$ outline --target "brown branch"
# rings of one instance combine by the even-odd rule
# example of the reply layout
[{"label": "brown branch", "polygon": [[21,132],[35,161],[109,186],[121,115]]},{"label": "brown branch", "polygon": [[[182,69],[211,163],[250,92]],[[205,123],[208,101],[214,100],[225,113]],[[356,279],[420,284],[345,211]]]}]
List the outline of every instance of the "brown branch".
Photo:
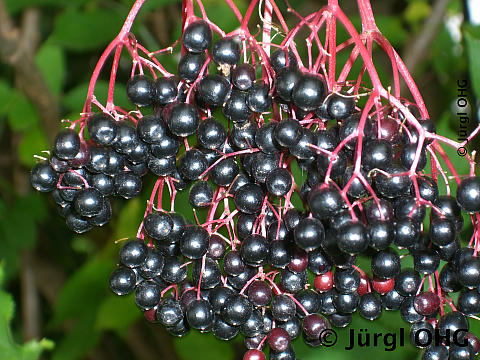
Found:
[{"label": "brown branch", "polygon": [[428,56],[429,52],[428,50],[436,35],[440,27],[448,4],[451,0],[437,0],[434,5],[430,15],[423,25],[413,42],[404,50],[404,62],[411,73],[413,73],[424,58]]},{"label": "brown branch", "polygon": [[36,108],[51,141],[58,128],[59,114],[59,106],[57,100],[50,91],[41,72],[34,61],[34,55],[38,45],[39,39],[39,26],[38,26],[40,14],[38,10],[34,9],[29,9],[24,12],[22,19],[22,25],[20,29],[14,27],[12,20],[7,11],[3,0],[0,0],[0,45],[0,61],[10,65],[14,70],[16,83],[19,88],[32,102]]}]

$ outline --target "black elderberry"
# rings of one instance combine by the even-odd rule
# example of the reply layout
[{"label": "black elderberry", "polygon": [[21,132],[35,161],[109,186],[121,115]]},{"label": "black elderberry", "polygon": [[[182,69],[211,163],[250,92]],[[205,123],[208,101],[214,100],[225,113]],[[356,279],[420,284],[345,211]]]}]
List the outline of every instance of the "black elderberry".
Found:
[{"label": "black elderberry", "polygon": [[153,80],[148,77],[144,75],[136,75],[128,80],[127,85],[127,96],[130,101],[134,104],[138,106],[148,106],[152,104],[154,99],[155,93],[155,88]]},{"label": "black elderberry", "polygon": [[59,176],[52,167],[47,161],[43,161],[36,164],[32,169],[30,175],[30,182],[33,188],[38,191],[44,192],[48,192],[53,191],[56,187],[59,177]]},{"label": "black elderberry", "polygon": [[135,289],[137,279],[134,271],[128,268],[123,267],[119,267],[114,270],[110,276],[110,280],[109,281],[110,285],[110,289],[117,295],[126,295],[134,291]]},{"label": "black elderberry", "polygon": [[197,299],[199,300],[194,300],[187,306],[186,311],[186,318],[190,326],[195,329],[204,330],[208,328],[213,322],[213,313],[212,308],[208,301],[203,299]]},{"label": "black elderberry", "polygon": [[287,120],[279,122],[275,128],[273,134],[275,141],[282,146],[287,147],[291,147],[297,144],[300,139],[302,135],[302,128],[300,124],[297,120],[293,119],[287,119]]},{"label": "black elderberry", "polygon": [[212,57],[214,61],[218,64],[223,65],[236,65],[240,58],[240,47],[237,39],[235,38],[226,37],[218,40],[215,42],[212,48]]},{"label": "black elderberry", "polygon": [[270,90],[269,86],[261,81],[254,84],[247,92],[247,104],[251,111],[258,113],[268,112],[272,105],[272,98],[270,95]]},{"label": "black elderberry", "polygon": [[156,240],[162,240],[167,238],[171,232],[173,227],[173,221],[170,215],[166,213],[158,211],[156,211],[147,215],[144,220],[144,227],[147,235]]},{"label": "black elderberry", "polygon": [[290,67],[285,69],[278,73],[276,80],[276,92],[279,97],[286,102],[290,101],[292,97],[292,93],[295,86],[299,81],[302,75],[298,69],[294,67]]},{"label": "black elderberry", "polygon": [[221,106],[225,101],[228,94],[230,90],[230,84],[226,78],[220,75],[206,75],[198,84],[197,90],[200,100],[206,104],[215,107]]},{"label": "black elderberry", "polygon": [[98,144],[103,145],[110,145],[116,137],[116,123],[114,119],[109,115],[104,113],[96,114],[89,117],[87,123],[87,127],[90,138]]},{"label": "black elderberry", "polygon": [[[206,257],[204,261],[201,259],[196,260],[193,267],[192,274],[192,278],[195,284],[200,284],[200,289],[209,289],[213,288],[219,284],[221,280],[221,272],[219,267],[216,261],[208,257]],[[200,279],[200,274],[201,276],[201,282]]]},{"label": "black elderberry", "polygon": [[167,327],[171,327],[175,325],[184,319],[183,310],[178,300],[171,298],[166,298],[161,302],[156,311],[156,317],[159,322],[163,325]]},{"label": "black elderberry", "polygon": [[174,173],[176,169],[176,159],[173,157],[164,157],[158,158],[152,155],[149,160],[147,165],[149,170],[154,174],[158,176],[165,176],[170,175]]},{"label": "black elderberry", "polygon": [[252,110],[248,107],[247,103],[247,99],[248,93],[243,91],[237,90],[232,90],[229,95],[223,106],[223,113],[227,119],[238,123],[242,123],[248,120],[252,114]]},{"label": "black elderberry", "polygon": [[212,41],[212,31],[209,25],[205,21],[201,20],[195,20],[186,27],[182,36],[182,43],[185,48],[191,52],[202,52],[209,48]]},{"label": "black elderberry", "polygon": [[353,113],[355,106],[355,101],[354,97],[345,95],[338,93],[333,93],[328,97],[327,104],[327,110],[329,115],[333,118],[339,120],[344,119]]},{"label": "black elderberry", "polygon": [[180,59],[177,69],[179,77],[187,81],[188,82],[192,82],[196,80],[199,75],[206,60],[205,54],[201,53],[192,53],[186,52]]},{"label": "black elderberry", "polygon": [[122,247],[120,251],[120,262],[124,265],[128,267],[135,268],[141,266],[145,260],[147,255],[147,248],[143,241],[138,239],[134,240],[130,240],[125,243]]},{"label": "black elderberry", "polygon": [[226,299],[223,309],[221,310],[221,314],[224,320],[231,325],[235,326],[239,326],[247,322],[251,315],[253,311],[253,306],[248,299],[248,298],[240,294],[235,294]]},{"label": "black elderberry", "polygon": [[270,63],[272,67],[277,73],[284,68],[289,67],[297,67],[297,61],[292,51],[285,49],[277,49],[271,54],[270,59]]},{"label": "black elderberry", "polygon": [[174,77],[158,77],[155,82],[155,88],[154,103],[162,106],[170,103],[174,102],[177,97],[178,93],[178,88],[177,90],[178,83],[178,79]]},{"label": "black elderberry", "polygon": [[70,129],[62,129],[56,136],[54,141],[53,150],[54,154],[59,158],[65,160],[71,160],[75,158],[80,149],[81,144],[80,139],[78,135],[74,130]]},{"label": "black elderberry", "polygon": [[263,204],[264,196],[263,189],[259,185],[255,184],[246,184],[237,190],[234,197],[235,204],[239,211],[246,213],[251,214],[255,213],[260,210]]},{"label": "black elderberry", "polygon": [[199,226],[187,226],[184,231],[180,239],[180,248],[183,255],[191,259],[198,259],[202,257],[207,252],[209,244],[209,236],[206,230]]},{"label": "black elderberry", "polygon": [[189,200],[190,204],[196,208],[208,207],[212,203],[213,197],[213,190],[207,181],[198,180],[200,181],[195,182],[191,188],[189,192]]},{"label": "black elderberry", "polygon": [[229,158],[222,160],[213,167],[210,172],[210,176],[212,181],[217,185],[223,186],[227,186],[231,184],[235,179],[239,172],[239,168],[236,161],[233,157],[229,157]]},{"label": "black elderberry", "polygon": [[115,176],[115,190],[116,194],[126,199],[130,199],[139,195],[142,189],[142,182],[139,176],[132,172],[124,172]]},{"label": "black elderberry", "polygon": [[200,122],[200,118],[197,111],[194,106],[184,103],[178,103],[167,106],[164,110],[163,115],[166,123],[168,127],[173,134],[178,136],[185,137],[192,134],[196,131],[198,127]]},{"label": "black elderberry", "polygon": [[223,125],[219,121],[214,118],[207,118],[201,122],[198,128],[197,134],[199,143],[203,148],[208,149],[217,149],[224,144],[227,136],[226,131]]},{"label": "black elderberry", "polygon": [[302,109],[306,111],[310,111],[314,110],[319,107],[322,103],[326,95],[326,84],[322,76],[314,74],[309,74],[307,73],[302,75],[295,85],[292,91],[292,100],[295,105]]},{"label": "black elderberry", "polygon": [[480,177],[469,177],[462,180],[457,190],[457,202],[460,207],[465,211],[472,213],[480,211]]},{"label": "black elderberry", "polygon": [[142,281],[137,287],[135,291],[135,304],[143,310],[148,310],[154,307],[159,303],[160,299],[161,290],[159,285],[152,281]]},{"label": "black elderberry", "polygon": [[180,165],[179,169],[181,173],[185,178],[190,180],[194,180],[200,177],[207,169],[207,161],[205,155],[200,151],[196,149],[190,149],[184,153],[180,159]]}]

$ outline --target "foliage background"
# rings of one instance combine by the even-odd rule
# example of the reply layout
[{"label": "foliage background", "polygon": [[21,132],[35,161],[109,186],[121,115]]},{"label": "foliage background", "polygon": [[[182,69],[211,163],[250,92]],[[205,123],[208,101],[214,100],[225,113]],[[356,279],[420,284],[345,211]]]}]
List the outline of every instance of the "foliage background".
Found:
[{"label": "foliage background", "polygon": [[[76,359],[141,359],[188,360],[193,359],[226,360],[241,359],[244,351],[241,340],[226,343],[195,332],[180,340],[171,337],[159,326],[153,326],[144,322],[131,297],[121,298],[113,296],[108,289],[108,277],[115,264],[119,247],[114,240],[133,236],[143,213],[147,189],[141,199],[114,202],[114,217],[107,227],[79,236],[69,231],[47,196],[33,192],[28,185],[28,170],[34,162],[33,155],[49,148],[62,118],[75,119],[82,107],[90,74],[102,50],[119,30],[133,1],[125,0],[0,0],[0,203],[0,360],[37,359],[71,360]],[[458,123],[456,112],[457,80],[468,79],[470,83],[471,127],[478,122],[476,100],[480,92],[480,27],[469,23],[465,4],[459,0],[438,0],[433,3],[425,0],[391,1],[374,0],[372,4],[380,28],[400,53],[405,56],[440,133],[457,139]],[[149,49],[159,49],[170,45],[180,35],[181,3],[174,0],[149,0],[136,22],[133,31]],[[310,349],[301,340],[294,343],[300,360],[327,358],[337,360],[350,358],[411,359],[417,357],[417,351],[408,344],[386,353],[382,343],[376,348],[358,349],[353,353],[344,351],[348,330],[341,330],[339,345],[329,349]],[[399,327],[410,328],[397,314],[385,313],[373,324],[356,316],[351,327],[357,329],[365,328],[372,332],[398,332]],[[237,22],[222,0],[203,0],[209,16],[225,30],[232,30]],[[130,62],[126,60],[120,63],[121,77],[117,84],[117,104],[127,105],[124,92]],[[302,14],[308,14],[324,3],[316,0],[292,0],[291,4]],[[342,0],[341,4],[354,23],[360,24],[354,0]],[[380,57],[376,64],[383,79],[388,78],[388,63]],[[177,57],[162,57],[168,68],[175,69]],[[189,207],[184,200],[177,205],[178,211],[188,213]],[[241,9],[247,7],[247,0],[235,0]],[[480,334],[478,323],[473,325],[473,331]],[[98,86],[106,90],[105,77]],[[428,41],[419,47],[419,38]]]}]

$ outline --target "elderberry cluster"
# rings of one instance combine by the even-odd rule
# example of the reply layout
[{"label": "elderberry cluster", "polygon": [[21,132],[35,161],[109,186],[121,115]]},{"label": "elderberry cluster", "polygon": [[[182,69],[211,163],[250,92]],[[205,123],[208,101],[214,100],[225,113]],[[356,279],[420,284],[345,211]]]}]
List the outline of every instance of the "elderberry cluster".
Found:
[{"label": "elderberry cluster", "polygon": [[[32,171],[31,182],[38,191],[51,191],[69,227],[80,233],[107,222],[112,212],[108,197],[116,194],[128,199],[141,193],[141,177],[150,172],[173,185],[176,191],[189,190],[189,203],[196,209],[207,208],[209,215],[204,223],[191,224],[180,214],[149,205],[137,239],[127,241],[121,248],[119,265],[110,278],[110,288],[118,295],[135,294],[135,302],[149,321],[161,323],[175,336],[184,336],[190,328],[212,333],[219,339],[230,340],[241,333],[245,338],[245,360],[265,359],[262,349],[268,342],[271,360],[296,359],[290,342],[300,336],[310,346],[321,346],[325,329],[348,326],[355,312],[372,321],[380,317],[383,310],[399,310],[403,319],[412,324],[411,337],[413,345],[426,348],[423,360],[472,359],[480,349],[480,340],[468,330],[467,316],[480,314],[480,265],[478,240],[465,247],[458,238],[463,227],[462,211],[474,214],[480,212],[480,177],[462,178],[456,196],[440,194],[435,175],[426,173],[427,156],[434,137],[427,137],[420,147],[420,128],[428,134],[436,134],[433,120],[421,118],[417,106],[403,102],[418,121],[418,128],[405,121],[406,115],[392,106],[381,108],[382,115],[363,116],[358,100],[348,88],[329,93],[324,76],[299,68],[295,54],[285,49],[276,49],[266,61],[262,76],[257,72],[261,67],[241,62],[242,44],[237,37],[224,37],[214,41],[209,24],[197,19],[186,26],[181,42],[185,51],[178,64],[178,76],[151,78],[144,74],[132,76],[127,85],[127,96],[137,108],[152,107],[153,113],[131,121],[115,119],[108,114],[91,114],[85,121],[90,140],[81,139],[74,130],[64,130],[57,136],[51,160],[38,163]],[[292,175],[292,164],[296,164],[307,174],[303,183]],[[456,340],[467,340],[465,347],[446,341],[457,329],[462,332]],[[415,334],[434,334],[436,328],[444,340],[436,343]],[[356,265],[359,257],[370,259],[370,267],[362,270]],[[413,269],[401,265],[404,257],[413,257]],[[292,194],[299,193],[301,208],[292,205]],[[448,293],[460,292],[456,309]],[[224,204],[222,216],[218,215],[220,203]],[[455,311],[444,312],[447,305]]]}]

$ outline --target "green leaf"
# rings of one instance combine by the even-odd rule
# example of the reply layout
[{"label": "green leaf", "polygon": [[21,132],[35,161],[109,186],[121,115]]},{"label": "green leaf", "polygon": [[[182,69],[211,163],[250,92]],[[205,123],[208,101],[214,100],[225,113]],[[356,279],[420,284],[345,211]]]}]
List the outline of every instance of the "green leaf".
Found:
[{"label": "green leaf", "polygon": [[464,32],[467,50],[468,56],[469,66],[471,79],[473,84],[473,88],[477,98],[480,98],[480,73],[477,68],[478,64],[478,60],[480,57],[480,27],[475,28],[471,27],[466,27]]},{"label": "green leaf", "polygon": [[105,45],[114,38],[116,34],[120,31],[123,21],[124,15],[112,10],[95,9],[89,12],[82,12],[72,8],[68,8],[56,18],[53,32],[50,39],[54,44],[59,45],[69,50],[80,51],[95,49]]},{"label": "green leaf", "polygon": [[8,108],[8,122],[11,129],[16,132],[20,132],[29,130],[35,125],[39,124],[39,120],[37,112],[35,108],[27,98],[22,94],[18,92],[15,92],[11,100],[10,104]]},{"label": "green leaf", "polygon": [[[59,294],[52,321],[53,325],[57,327],[69,319],[81,319],[87,313],[93,309],[97,309],[102,300],[109,291],[108,286],[108,278],[110,273],[114,267],[114,263],[112,259],[98,257],[85,264],[69,278]],[[81,298],[81,304],[78,302]]]},{"label": "green leaf", "polygon": [[35,126],[25,133],[20,141],[18,149],[18,153],[19,159],[21,164],[27,167],[32,167],[37,161],[34,157],[34,155],[42,155],[40,151],[49,149],[49,143],[44,129],[39,126]]},{"label": "green leaf", "polygon": [[[54,345],[51,341],[44,339],[39,342],[35,341],[31,341],[23,345],[16,344],[12,337],[10,329],[10,323],[14,314],[15,306],[12,295],[0,290],[0,360],[33,360],[38,359],[42,352],[47,349],[51,349]],[[4,275],[4,265],[0,265],[0,278],[3,279]]]},{"label": "green leaf", "polygon": [[234,356],[233,348],[229,343],[216,339],[211,333],[207,334],[200,334],[202,333],[192,331],[188,335],[181,339],[174,338],[174,346],[181,360],[189,360],[197,358],[213,360],[231,360]]},{"label": "green leaf", "polygon": [[392,45],[401,44],[404,42],[408,35],[408,34],[405,30],[401,21],[398,17],[389,16],[381,15],[377,15],[375,18],[378,27]]},{"label": "green leaf", "polygon": [[44,76],[46,82],[51,91],[55,94],[59,94],[61,91],[65,74],[65,57],[63,51],[60,47],[54,45],[44,44],[36,54],[35,61]]},{"label": "green leaf", "polygon": [[[82,313],[82,317],[76,322],[74,327],[69,331],[66,334],[58,345],[52,356],[52,360],[67,360],[84,359],[86,354],[97,345],[100,339],[100,333],[93,330],[96,316],[96,309],[89,308]],[[84,306],[83,300],[86,299],[82,297],[82,303],[76,302],[76,307],[79,308]]]},{"label": "green leaf", "polygon": [[24,9],[28,7],[34,6],[38,7],[43,6],[52,6],[59,7],[72,6],[76,5],[78,6],[84,4],[89,0],[71,0],[63,2],[56,0],[5,0],[5,3],[9,12],[12,13],[17,13]]},{"label": "green leaf", "polygon": [[112,294],[103,301],[99,308],[96,320],[95,329],[98,330],[112,330],[124,335],[128,327],[137,320],[142,317],[142,313],[135,304],[133,295],[122,297],[116,296]]},{"label": "green leaf", "polygon": [[[62,104],[69,110],[76,114],[80,112],[83,107],[86,98],[88,86],[88,83],[83,83],[70,90],[62,99]],[[126,96],[126,86],[118,82],[117,82],[115,86],[114,99],[115,105],[127,108],[132,107]],[[108,81],[99,80],[97,81],[94,94],[101,103],[105,103],[108,92]]]},{"label": "green leaf", "polygon": [[13,90],[12,89],[10,85],[2,79],[1,81],[0,79],[0,115],[2,115],[6,113],[14,96]]}]

